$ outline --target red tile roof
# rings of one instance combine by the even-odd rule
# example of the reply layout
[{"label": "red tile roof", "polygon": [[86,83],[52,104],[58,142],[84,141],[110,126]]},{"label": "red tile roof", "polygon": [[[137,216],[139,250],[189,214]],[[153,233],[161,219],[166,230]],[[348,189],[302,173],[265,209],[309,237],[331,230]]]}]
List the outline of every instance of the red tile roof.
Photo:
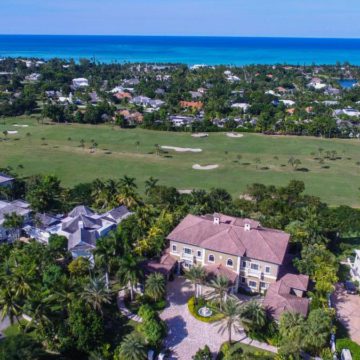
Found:
[{"label": "red tile roof", "polygon": [[[289,241],[290,235],[282,231],[262,227],[259,222],[249,219],[242,219],[220,214],[212,216],[211,215],[201,216],[187,215],[181,222],[168,236],[167,239],[219,252],[237,256],[244,256],[255,259],[281,265],[283,263]],[[219,216],[219,224],[214,224],[214,217]]]},{"label": "red tile roof", "polygon": [[203,107],[203,103],[199,101],[180,101],[180,106],[183,107],[190,107],[200,109]]},{"label": "red tile roof", "polygon": [[296,312],[306,316],[309,308],[309,299],[296,296],[293,292],[294,288],[296,290],[306,291],[309,283],[309,277],[304,275],[287,274],[275,283],[271,284],[267,291],[263,304],[264,307],[268,309],[274,318],[278,320],[283,312]]},{"label": "red tile roof", "polygon": [[162,255],[160,259],[153,259],[149,260],[144,263],[145,270],[149,272],[159,272],[163,274],[164,275],[168,275],[174,267],[177,261],[178,260],[167,252],[166,253]]}]

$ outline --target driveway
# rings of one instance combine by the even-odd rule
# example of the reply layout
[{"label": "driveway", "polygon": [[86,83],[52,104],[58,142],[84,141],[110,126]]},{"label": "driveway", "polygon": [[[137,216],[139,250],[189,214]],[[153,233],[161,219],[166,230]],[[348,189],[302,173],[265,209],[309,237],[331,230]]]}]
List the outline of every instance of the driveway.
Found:
[{"label": "driveway", "polygon": [[[211,351],[216,354],[219,351],[221,344],[228,340],[228,333],[219,334],[219,325],[205,323],[195,319],[188,311],[187,302],[190,296],[194,295],[194,288],[190,282],[180,277],[176,277],[174,281],[168,283],[167,290],[169,305],[160,315],[163,320],[167,323],[168,329],[168,335],[165,341],[165,346],[172,350],[172,359],[191,360],[193,355],[197,352],[198,349],[208,345]],[[232,335],[233,340],[241,340],[246,338],[246,334],[242,331]]]},{"label": "driveway", "polygon": [[355,295],[347,294],[342,284],[337,284],[336,289],[334,295],[334,303],[337,312],[337,316],[339,320],[348,330],[350,336],[352,340],[360,344],[360,311],[359,313],[360,305],[360,295]]}]

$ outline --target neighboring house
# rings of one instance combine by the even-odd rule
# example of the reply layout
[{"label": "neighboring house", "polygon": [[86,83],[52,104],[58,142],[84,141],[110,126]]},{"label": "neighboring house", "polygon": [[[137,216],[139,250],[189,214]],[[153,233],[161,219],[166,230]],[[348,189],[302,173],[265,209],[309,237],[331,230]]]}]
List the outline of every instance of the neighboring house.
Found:
[{"label": "neighboring house", "polygon": [[302,275],[295,275],[287,272],[287,262],[286,258],[290,235],[282,231],[263,227],[258,221],[233,217],[221,214],[203,216],[187,215],[180,223],[167,237],[170,243],[169,254],[177,260],[177,272],[182,268],[186,269],[195,266],[202,266],[210,277],[220,275],[228,278],[231,292],[237,292],[241,288],[248,291],[266,293],[266,304],[273,307],[275,317],[283,311],[289,310],[299,311],[306,316],[308,308],[308,299],[303,298],[308,287],[309,277]]},{"label": "neighboring house", "polygon": [[246,112],[250,106],[250,104],[246,103],[235,103],[231,105],[231,108],[239,109],[243,111],[244,112]]},{"label": "neighboring house", "polygon": [[87,79],[85,78],[76,78],[72,80],[72,85],[74,89],[76,89],[85,88],[89,86],[89,83]]},{"label": "neighboring house", "polygon": [[20,200],[16,200],[11,202],[5,201],[0,200],[0,241],[14,240],[9,238],[10,234],[8,230],[3,227],[6,215],[11,215],[9,214],[15,213],[18,215],[23,217],[25,226],[30,220],[31,211],[30,204],[24,201]]},{"label": "neighboring house", "polygon": [[157,99],[154,100],[148,97],[144,96],[137,96],[133,98],[130,102],[137,105],[145,107],[160,108],[161,106],[165,104],[165,102],[161,100]]},{"label": "neighboring house", "polygon": [[350,274],[353,280],[356,281],[360,282],[360,250],[355,250],[355,257],[354,262],[351,262],[349,258],[348,260],[350,267]]},{"label": "neighboring house", "polygon": [[196,118],[189,116],[175,115],[171,115],[169,118],[174,127],[178,127],[188,125],[194,122]]},{"label": "neighboring house", "polygon": [[140,112],[134,111],[136,112],[130,112],[129,110],[125,109],[123,110],[118,111],[118,114],[124,116],[124,118],[128,121],[130,125],[135,125],[143,123],[144,116]]},{"label": "neighboring house", "polygon": [[127,99],[130,100],[132,99],[132,95],[128,92],[123,91],[119,91],[114,94],[114,98],[115,97],[119,100]]},{"label": "neighboring house", "polygon": [[41,76],[39,73],[33,73],[25,77],[25,80],[33,82],[38,81],[40,80]]},{"label": "neighboring house", "polygon": [[282,102],[285,106],[293,106],[295,105],[295,101],[291,100],[288,100],[282,99],[278,101]]},{"label": "neighboring house", "polygon": [[183,108],[189,108],[198,109],[198,110],[202,109],[204,104],[200,101],[180,101],[180,106]]},{"label": "neighboring house", "polygon": [[64,236],[68,239],[68,249],[76,259],[77,256],[91,257],[91,252],[96,246],[97,239],[107,234],[117,226],[120,222],[132,213],[124,206],[120,206],[103,214],[97,214],[89,208],[85,206],[77,206],[65,217],[56,217],[48,215],[40,215],[35,221],[33,225],[25,229],[28,235],[36,240],[44,243],[48,243],[49,237],[53,234]]},{"label": "neighboring house", "polygon": [[334,115],[337,116],[342,115],[346,115],[352,117],[358,117],[360,116],[360,112],[359,111],[355,109],[350,107],[345,107],[347,108],[334,110]]},{"label": "neighboring house", "polygon": [[15,179],[5,174],[1,173],[0,174],[0,187],[6,187],[11,186],[14,180]]}]

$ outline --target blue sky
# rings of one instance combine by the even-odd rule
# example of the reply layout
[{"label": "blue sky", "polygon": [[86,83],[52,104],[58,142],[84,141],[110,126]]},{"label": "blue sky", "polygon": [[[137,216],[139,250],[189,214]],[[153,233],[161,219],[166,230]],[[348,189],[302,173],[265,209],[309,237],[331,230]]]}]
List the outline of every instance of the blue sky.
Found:
[{"label": "blue sky", "polygon": [[360,0],[354,0],[165,0],[0,0],[0,9],[1,15],[0,34],[74,34],[147,35],[205,35],[254,36],[317,37],[345,37],[360,38]]}]

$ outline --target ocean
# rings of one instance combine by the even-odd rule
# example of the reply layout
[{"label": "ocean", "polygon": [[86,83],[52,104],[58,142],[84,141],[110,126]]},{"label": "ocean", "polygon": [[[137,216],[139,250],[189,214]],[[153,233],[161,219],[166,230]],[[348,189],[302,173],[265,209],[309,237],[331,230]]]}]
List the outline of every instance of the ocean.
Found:
[{"label": "ocean", "polygon": [[190,65],[198,64],[215,65],[219,64],[234,65],[263,64],[274,64],[278,63],[298,65],[325,64],[333,64],[347,62],[356,65],[360,65],[360,39],[326,39],[304,38],[256,38],[234,37],[182,37],[150,36],[55,36],[33,35],[0,35],[0,57],[33,57],[45,59],[56,57],[66,59],[92,58],[97,61],[109,63],[118,62],[184,63]]}]

